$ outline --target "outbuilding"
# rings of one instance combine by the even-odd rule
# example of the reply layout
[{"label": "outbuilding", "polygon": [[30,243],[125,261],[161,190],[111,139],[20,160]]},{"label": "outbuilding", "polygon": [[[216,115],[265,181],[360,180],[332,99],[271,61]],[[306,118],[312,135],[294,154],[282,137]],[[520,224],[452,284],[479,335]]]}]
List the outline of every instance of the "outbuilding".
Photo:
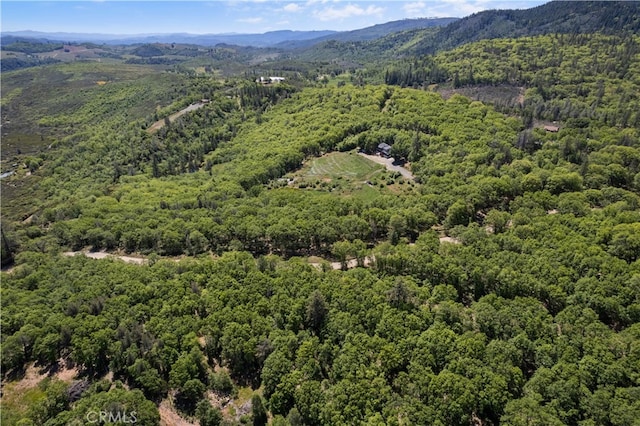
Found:
[{"label": "outbuilding", "polygon": [[386,143],[380,143],[377,148],[376,152],[381,156],[387,158],[389,158],[391,154],[391,146]]}]

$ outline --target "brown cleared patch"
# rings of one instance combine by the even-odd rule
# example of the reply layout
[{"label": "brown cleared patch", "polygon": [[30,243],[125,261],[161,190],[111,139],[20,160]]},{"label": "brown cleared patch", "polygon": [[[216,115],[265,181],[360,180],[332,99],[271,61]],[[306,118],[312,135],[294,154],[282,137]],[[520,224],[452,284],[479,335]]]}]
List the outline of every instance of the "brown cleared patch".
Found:
[{"label": "brown cleared patch", "polygon": [[60,359],[57,365],[50,368],[45,368],[39,367],[32,363],[27,366],[21,378],[13,381],[3,381],[2,386],[2,395],[0,400],[2,407],[1,424],[15,424],[19,420],[26,417],[29,407],[46,397],[45,393],[39,386],[42,381],[49,378],[71,384],[78,377],[78,368],[70,367],[65,360]]},{"label": "brown cleared patch", "polygon": [[[175,121],[178,118],[187,113],[198,109],[208,104],[208,102],[198,102],[193,104],[192,104],[182,110],[175,113],[169,116],[168,119],[170,123]],[[155,133],[160,129],[165,126],[165,119],[161,119],[152,124],[147,130],[148,133]]]},{"label": "brown cleared patch", "polygon": [[[388,171],[393,172],[397,172],[401,174],[404,178],[410,180],[414,180],[414,177],[410,170],[405,167],[400,165],[394,164],[394,159],[381,157],[377,155],[371,155],[363,153],[359,153],[359,155],[371,161],[384,166]],[[410,166],[410,163],[405,163],[405,166]]]},{"label": "brown cleared patch", "polygon": [[524,104],[525,96],[525,88],[521,86],[518,97],[517,96],[516,100],[520,105],[522,105]]},{"label": "brown cleared patch", "polygon": [[13,390],[17,392],[36,387],[41,381],[47,377],[47,373],[41,369],[35,367],[32,362],[26,369],[23,377],[18,381],[14,384]]},{"label": "brown cleared patch", "polygon": [[440,243],[460,244],[462,244],[463,243],[459,240],[455,238],[447,236],[444,236],[439,238]]},{"label": "brown cleared patch", "polygon": [[459,94],[468,98],[486,103],[490,103],[521,104],[524,102],[524,98],[525,88],[520,86],[503,85],[491,86],[486,86],[474,86],[455,88],[441,86],[434,88],[436,92],[440,93],[444,99],[448,99],[455,94]]},{"label": "brown cleared patch", "polygon": [[160,416],[160,426],[197,426],[197,423],[193,423],[188,421],[179,415],[177,411],[169,399],[163,399],[158,408]]},{"label": "brown cleared patch", "polygon": [[61,369],[56,373],[55,372],[55,377],[60,380],[66,382],[70,382],[74,380],[78,377],[79,372],[78,368],[68,368],[64,367]]}]

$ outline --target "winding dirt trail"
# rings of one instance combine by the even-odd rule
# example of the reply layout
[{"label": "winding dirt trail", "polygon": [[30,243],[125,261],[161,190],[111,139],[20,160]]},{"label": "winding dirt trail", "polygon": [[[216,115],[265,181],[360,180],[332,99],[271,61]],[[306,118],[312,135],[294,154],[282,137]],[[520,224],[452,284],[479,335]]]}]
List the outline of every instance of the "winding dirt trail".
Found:
[{"label": "winding dirt trail", "polygon": [[[137,257],[113,254],[104,251],[96,252],[91,252],[87,250],[83,250],[81,251],[73,251],[63,252],[63,256],[72,256],[81,255],[93,259],[102,259],[111,258],[123,260],[125,262],[140,265],[148,264],[149,259],[144,257]],[[338,270],[342,269],[342,262],[319,262],[309,262],[309,265],[321,269],[324,264],[329,264],[333,270]],[[444,236],[439,238],[440,243],[461,244],[461,241],[451,237]],[[364,258],[364,267],[368,267],[374,264],[375,260],[375,256],[371,255]],[[358,267],[357,259],[353,258],[346,261],[347,269],[352,269]],[[179,261],[181,258],[171,258],[175,261]],[[11,271],[3,271],[7,272],[11,273]],[[414,243],[409,244],[414,246]]]},{"label": "winding dirt trail", "polygon": [[[357,259],[351,259],[347,261],[347,269],[352,269],[357,267]],[[329,264],[333,270],[338,270],[342,269],[342,262],[329,262]],[[367,256],[364,260],[364,266],[367,267],[373,264],[374,260],[374,256]],[[319,262],[310,262],[309,264],[319,269],[323,268],[322,267],[323,263]]]}]

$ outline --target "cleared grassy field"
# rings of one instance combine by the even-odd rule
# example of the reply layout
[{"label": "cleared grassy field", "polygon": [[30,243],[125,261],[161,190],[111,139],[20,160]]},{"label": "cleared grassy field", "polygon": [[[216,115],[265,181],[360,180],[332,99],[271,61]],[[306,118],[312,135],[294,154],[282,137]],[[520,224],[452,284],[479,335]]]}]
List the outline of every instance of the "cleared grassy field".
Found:
[{"label": "cleared grassy field", "polygon": [[350,152],[335,152],[310,160],[298,171],[284,177],[289,180],[289,185],[302,189],[312,189],[332,192],[338,194],[360,198],[364,200],[371,200],[385,193],[401,193],[413,190],[413,184],[399,184],[400,180],[391,178],[392,174],[381,165],[373,162],[362,156],[358,155],[354,150]]},{"label": "cleared grassy field", "polygon": [[358,155],[354,152],[334,152],[318,158],[314,159],[305,165],[300,171],[299,177],[306,180],[322,180],[326,182],[341,179],[355,182],[368,180],[372,178],[383,171],[383,167],[368,160]]}]

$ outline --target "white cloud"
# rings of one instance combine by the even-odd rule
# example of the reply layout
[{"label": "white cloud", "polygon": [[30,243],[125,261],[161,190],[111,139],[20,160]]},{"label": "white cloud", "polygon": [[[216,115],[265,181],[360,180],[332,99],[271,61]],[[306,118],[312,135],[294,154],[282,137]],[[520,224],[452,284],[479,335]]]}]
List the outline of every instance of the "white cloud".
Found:
[{"label": "white cloud", "polygon": [[226,2],[230,5],[240,4],[253,3],[265,3],[272,0],[230,0]]},{"label": "white cloud", "polygon": [[290,3],[283,7],[283,11],[293,13],[301,11],[303,9],[299,4],[295,3]]},{"label": "white cloud", "polygon": [[325,9],[314,11],[314,16],[323,21],[341,20],[358,16],[365,16],[380,15],[384,12],[384,8],[371,5],[366,8],[366,9],[354,4],[349,4],[340,8],[329,7]]},{"label": "white cloud", "polygon": [[484,10],[494,8],[498,2],[490,0],[441,0],[443,4],[442,8],[449,11],[449,15],[458,16],[465,16]]},{"label": "white cloud", "polygon": [[256,24],[264,21],[264,18],[260,17],[253,17],[251,18],[241,18],[236,20],[237,22],[253,24]]},{"label": "white cloud", "polygon": [[436,1],[420,0],[403,3],[402,9],[405,13],[407,17],[464,17],[484,10],[493,9],[503,9],[526,8],[533,7],[543,2],[542,1],[532,0],[465,0],[440,0]]},{"label": "white cloud", "polygon": [[424,12],[426,7],[425,3],[421,1],[417,2],[415,2],[407,3],[403,5],[403,9],[408,15],[412,17],[415,16],[424,16]]}]

